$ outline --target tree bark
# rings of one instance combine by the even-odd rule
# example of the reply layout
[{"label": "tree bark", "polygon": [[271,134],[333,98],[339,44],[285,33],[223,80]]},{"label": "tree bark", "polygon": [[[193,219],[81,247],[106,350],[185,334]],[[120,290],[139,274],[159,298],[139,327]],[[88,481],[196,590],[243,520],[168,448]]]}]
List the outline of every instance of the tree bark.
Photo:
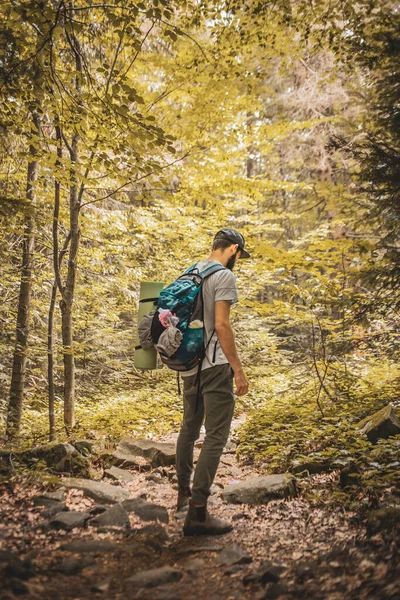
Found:
[{"label": "tree bark", "polygon": [[80,207],[75,165],[78,158],[78,136],[75,135],[72,144],[70,153],[72,162],[71,175],[70,198],[70,234],[71,238],[69,254],[67,276],[60,305],[62,318],[62,335],[64,362],[64,423],[66,427],[71,428],[75,425],[74,411],[75,405],[75,367],[73,345],[73,304],[76,280],[77,266],[77,257],[78,253],[80,236],[79,219],[79,211]]},{"label": "tree bark", "polygon": [[13,440],[19,433],[21,424],[27,357],[31,296],[33,261],[35,241],[35,219],[36,185],[38,170],[37,150],[33,141],[40,136],[40,119],[38,113],[34,112],[32,116],[31,141],[29,152],[30,159],[28,164],[27,173],[26,199],[28,205],[25,218],[22,251],[21,281],[19,293],[16,332],[16,340],[13,361],[7,419],[7,437]]},{"label": "tree bark", "polygon": [[[76,127],[71,144],[67,144],[71,160],[69,206],[70,232],[70,245],[66,281],[62,291],[62,298],[60,303],[62,322],[62,334],[64,369],[64,425],[69,429],[75,426],[75,367],[73,341],[73,305],[77,271],[77,259],[79,247],[80,236],[79,217],[82,194],[78,191],[78,184],[77,165],[79,161],[79,136]],[[78,102],[77,115],[78,121],[81,113],[80,107],[82,88],[82,60],[80,43],[75,34],[67,35],[75,60],[76,75],[75,80],[75,88]]]},{"label": "tree bark", "polygon": [[[53,236],[53,265],[55,278],[53,283],[48,315],[48,341],[47,345],[48,363],[48,391],[49,413],[49,437],[50,441],[54,441],[56,437],[55,408],[54,371],[53,332],[54,312],[58,288],[62,294],[62,285],[60,271],[61,262],[69,244],[70,236],[67,237],[62,251],[59,257],[58,250],[58,229],[60,202],[60,196],[61,188],[57,172],[54,187],[54,199],[53,222],[52,232]],[[56,132],[57,152],[56,168],[61,169],[62,153],[62,133],[58,118],[55,127]]]}]

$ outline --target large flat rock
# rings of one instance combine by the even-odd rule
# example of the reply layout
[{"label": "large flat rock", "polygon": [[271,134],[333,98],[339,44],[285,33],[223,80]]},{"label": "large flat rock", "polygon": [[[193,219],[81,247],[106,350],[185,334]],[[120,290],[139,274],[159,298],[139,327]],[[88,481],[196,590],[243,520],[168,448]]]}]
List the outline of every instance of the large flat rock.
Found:
[{"label": "large flat rock", "polygon": [[163,506],[155,504],[150,503],[140,498],[134,498],[124,501],[122,504],[123,508],[128,512],[134,512],[138,517],[144,521],[159,521],[168,524],[169,520],[168,510]]},{"label": "large flat rock", "polygon": [[181,570],[171,567],[165,566],[165,567],[142,571],[134,575],[127,580],[132,583],[137,587],[144,588],[148,588],[155,587],[169,583],[172,583],[180,580],[183,574]]},{"label": "large flat rock", "polygon": [[231,503],[260,504],[265,504],[274,499],[279,498],[288,498],[296,495],[295,477],[290,474],[276,474],[278,475],[260,476],[251,477],[241,482],[229,485],[222,491],[222,496],[225,501]]},{"label": "large flat rock", "polygon": [[121,440],[116,450],[117,453],[124,456],[140,456],[146,459],[151,463],[152,467],[175,465],[176,448],[174,443],[159,442],[143,439],[136,439],[128,437],[121,438]]},{"label": "large flat rock", "polygon": [[71,478],[63,481],[63,485],[69,488],[82,490],[87,496],[93,498],[96,502],[108,504],[113,503],[121,502],[129,498],[129,492],[120,486],[116,485],[113,485],[102,482],[76,478]]},{"label": "large flat rock", "polygon": [[133,454],[128,451],[122,451],[118,449],[112,453],[114,454],[107,456],[107,462],[118,467],[122,467],[133,468],[141,470],[151,470],[151,463],[147,459],[142,456],[138,456]]},{"label": "large flat rock", "polygon": [[114,527],[128,529],[130,525],[128,512],[118,503],[107,510],[103,513],[94,517],[90,522],[90,524],[99,527],[112,528]]},{"label": "large flat rock", "polygon": [[237,564],[244,564],[252,562],[252,557],[248,553],[248,552],[236,544],[231,544],[223,549],[216,557],[216,561],[221,564],[228,566],[231,566]]},{"label": "large flat rock", "polygon": [[115,480],[120,481],[131,482],[135,479],[133,475],[127,471],[124,470],[113,465],[110,469],[106,469],[104,472],[105,475]]},{"label": "large flat rock", "polygon": [[75,528],[80,527],[84,527],[85,523],[91,516],[87,513],[76,511],[69,511],[67,512],[61,512],[52,517],[48,524],[55,529],[63,529],[67,531],[70,531]]}]

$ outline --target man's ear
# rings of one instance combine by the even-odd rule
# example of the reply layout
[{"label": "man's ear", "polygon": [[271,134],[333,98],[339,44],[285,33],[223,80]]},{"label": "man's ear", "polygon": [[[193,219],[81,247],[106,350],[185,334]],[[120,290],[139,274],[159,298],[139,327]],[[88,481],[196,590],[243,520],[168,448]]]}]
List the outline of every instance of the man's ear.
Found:
[{"label": "man's ear", "polygon": [[239,247],[238,244],[236,244],[234,245],[233,246],[234,249],[233,254],[237,254],[235,253],[237,252]]}]

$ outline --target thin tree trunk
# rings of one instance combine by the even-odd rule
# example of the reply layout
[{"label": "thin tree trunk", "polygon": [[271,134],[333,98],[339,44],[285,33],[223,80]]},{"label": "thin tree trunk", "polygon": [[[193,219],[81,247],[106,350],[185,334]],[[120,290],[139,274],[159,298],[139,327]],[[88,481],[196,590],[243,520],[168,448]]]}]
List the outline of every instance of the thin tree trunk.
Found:
[{"label": "thin tree trunk", "polygon": [[[52,289],[48,315],[48,342],[47,346],[48,362],[48,390],[49,412],[49,437],[50,441],[54,441],[56,437],[55,408],[54,371],[53,332],[54,312],[57,293],[58,288],[62,294],[62,285],[60,273],[60,269],[61,261],[66,251],[69,240],[69,235],[62,251],[58,257],[58,229],[60,202],[60,193],[61,189],[58,177],[58,173],[56,173],[54,193],[53,228],[52,226],[53,240],[53,265],[55,278]],[[58,118],[55,127],[56,132],[57,152],[56,169],[61,169],[62,153],[62,133]]]},{"label": "thin tree trunk", "polygon": [[48,316],[48,346],[47,350],[48,358],[48,391],[49,413],[49,440],[52,441],[56,440],[55,404],[54,373],[53,334],[53,321],[57,290],[57,283],[54,281],[52,288],[52,292],[51,297]]},{"label": "thin tree trunk", "polygon": [[[77,165],[79,161],[79,136],[75,129],[72,140],[71,145],[67,144],[71,160],[69,205],[70,227],[70,244],[67,275],[65,285],[62,292],[62,298],[60,304],[62,320],[62,334],[64,365],[64,424],[69,429],[75,426],[75,367],[73,343],[73,306],[77,269],[77,260],[80,237],[79,218],[81,199],[81,194],[78,189]],[[76,71],[75,86],[78,102],[78,119],[80,114],[80,101],[82,90],[82,62],[80,45],[75,33],[68,37],[71,48],[75,56],[75,65]]]},{"label": "thin tree trunk", "polygon": [[[12,440],[19,434],[21,423],[25,380],[27,356],[30,310],[31,298],[33,261],[35,241],[35,219],[36,185],[38,170],[37,150],[32,140],[29,149],[30,160],[28,164],[27,175],[26,197],[28,206],[25,218],[22,254],[21,281],[19,293],[16,332],[16,341],[14,353],[7,419],[7,437]],[[32,117],[31,140],[40,136],[40,119],[38,113],[33,113]]]},{"label": "thin tree trunk", "polygon": [[[53,442],[56,438],[55,405],[54,373],[53,333],[53,328],[54,312],[58,287],[56,278],[53,283],[48,316],[48,388],[49,410],[49,440]],[[58,258],[58,268],[60,267],[64,256],[67,250],[70,240],[70,235],[68,235]]]},{"label": "thin tree trunk", "polygon": [[[71,238],[68,263],[68,269],[66,283],[63,291],[63,295],[60,305],[62,317],[62,336],[64,359],[64,423],[66,427],[70,428],[74,426],[75,422],[74,416],[75,396],[75,368],[73,348],[73,305],[77,267],[77,258],[79,246],[80,233],[79,222],[79,208],[78,189],[76,179],[76,170],[72,166],[71,173],[70,200],[70,234]],[[76,165],[78,154],[78,141],[77,136],[74,136],[71,151],[71,162]]]}]

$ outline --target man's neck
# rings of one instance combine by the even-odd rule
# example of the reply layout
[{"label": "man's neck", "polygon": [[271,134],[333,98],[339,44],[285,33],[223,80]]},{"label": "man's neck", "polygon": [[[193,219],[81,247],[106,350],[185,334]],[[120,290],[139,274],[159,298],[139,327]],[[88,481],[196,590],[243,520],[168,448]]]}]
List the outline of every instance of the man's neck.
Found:
[{"label": "man's neck", "polygon": [[213,252],[209,255],[208,260],[218,261],[217,262],[221,263],[225,268],[226,266],[228,261],[229,260],[222,257],[221,253],[217,252]]}]

